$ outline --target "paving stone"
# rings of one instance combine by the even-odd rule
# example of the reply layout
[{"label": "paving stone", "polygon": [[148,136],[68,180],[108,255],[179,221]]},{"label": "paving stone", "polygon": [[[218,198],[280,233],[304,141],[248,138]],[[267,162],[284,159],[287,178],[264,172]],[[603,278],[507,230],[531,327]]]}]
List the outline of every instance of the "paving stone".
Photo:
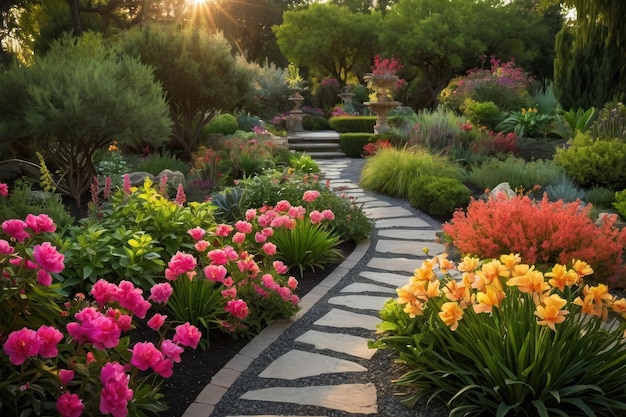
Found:
[{"label": "paving stone", "polygon": [[[412,216],[412,212],[404,208],[400,207],[395,207],[382,207],[365,209],[363,210],[365,214],[368,218],[377,219],[391,218]],[[402,222],[402,220],[395,220],[398,222]]]},{"label": "paving stone", "polygon": [[300,387],[280,387],[268,388],[250,391],[241,396],[239,399],[261,401],[268,401],[290,403],[305,405],[319,406],[351,413],[372,414],[377,413],[377,394],[376,389],[373,383],[365,384],[349,384],[318,386]]},{"label": "paving stone", "polygon": [[376,229],[394,228],[403,227],[419,227],[430,228],[430,225],[425,221],[416,217],[409,217],[411,218],[393,219],[381,219],[376,221],[375,225]]},{"label": "paving stone", "polygon": [[381,322],[377,315],[371,315],[356,313],[340,309],[334,308],[315,322],[314,325],[341,328],[361,328],[372,331],[376,330],[376,326]]},{"label": "paving stone", "polygon": [[362,198],[366,196],[364,192],[339,192],[340,194],[346,198],[355,198],[358,202],[360,198]]},{"label": "paving stone", "polygon": [[380,200],[375,200],[367,202],[363,203],[363,208],[367,209],[381,207],[390,207],[391,205],[390,203]]},{"label": "paving stone", "polygon": [[294,340],[294,341],[312,345],[319,350],[330,350],[366,359],[370,359],[375,354],[377,350],[368,348],[368,342],[370,339],[358,336],[339,333],[331,333],[314,330],[309,330]]},{"label": "paving stone", "polygon": [[431,242],[421,242],[401,240],[393,240],[381,239],[377,242],[375,249],[377,252],[395,254],[404,254],[417,256],[426,255],[423,248],[428,248],[428,256],[433,256],[445,252],[445,246],[439,243]]},{"label": "paving stone", "polygon": [[350,308],[362,310],[374,310],[378,311],[382,309],[385,303],[389,298],[389,297],[362,295],[346,295],[344,296],[339,296],[333,297],[328,300],[329,304],[341,305]]},{"label": "paving stone", "polygon": [[[422,261],[418,259],[398,258],[384,258],[374,257],[368,262],[367,266],[370,268],[380,269],[388,271],[401,272],[408,272],[412,274],[416,268],[420,267]],[[426,256],[422,257],[426,259]]]},{"label": "paving stone", "polygon": [[353,283],[343,288],[340,292],[360,293],[363,292],[371,292],[390,293],[395,294],[395,290],[391,288],[373,284],[356,282],[358,283]]},{"label": "paving stone", "polygon": [[361,193],[359,193],[363,195],[360,195],[356,197],[355,198],[356,203],[365,203],[374,201],[378,201],[379,200],[375,197],[366,195],[367,194]]},{"label": "paving stone", "polygon": [[404,275],[386,272],[363,271],[358,274],[362,277],[376,281],[382,283],[390,285],[394,288],[398,288],[403,286],[408,283],[412,275]]},{"label": "paving stone", "polygon": [[325,374],[356,372],[364,372],[368,369],[351,361],[336,358],[326,355],[293,349],[275,360],[258,375],[262,378],[268,378],[292,380]]},{"label": "paving stone", "polygon": [[403,239],[421,241],[435,242],[438,238],[436,234],[438,230],[410,229],[386,229],[378,231],[378,238],[384,238]]}]

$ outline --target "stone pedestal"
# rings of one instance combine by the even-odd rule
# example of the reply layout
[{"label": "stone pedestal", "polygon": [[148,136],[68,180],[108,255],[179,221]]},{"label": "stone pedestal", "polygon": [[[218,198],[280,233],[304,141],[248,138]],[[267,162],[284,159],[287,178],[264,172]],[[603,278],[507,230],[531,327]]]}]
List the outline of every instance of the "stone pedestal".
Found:
[{"label": "stone pedestal", "polygon": [[364,104],[369,107],[371,111],[377,115],[377,119],[376,124],[374,127],[374,133],[381,134],[389,132],[390,128],[388,122],[387,116],[389,112],[399,106],[401,102],[393,101],[378,101],[376,102],[365,102]]}]

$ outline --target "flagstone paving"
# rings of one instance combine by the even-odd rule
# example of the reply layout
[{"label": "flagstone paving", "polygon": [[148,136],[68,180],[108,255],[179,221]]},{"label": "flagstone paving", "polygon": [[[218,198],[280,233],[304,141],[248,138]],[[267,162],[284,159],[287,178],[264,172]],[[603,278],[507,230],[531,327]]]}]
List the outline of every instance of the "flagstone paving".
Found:
[{"label": "flagstone paving", "polygon": [[[368,348],[368,341],[375,338],[376,325],[380,322],[378,312],[388,299],[395,296],[395,289],[407,283],[415,270],[425,258],[444,252],[445,247],[437,241],[435,222],[404,205],[361,189],[358,184],[340,177],[351,161],[345,158],[336,160],[323,160],[317,161],[334,192],[362,205],[367,216],[376,222],[371,241],[361,242],[345,262],[301,300],[301,310],[292,322],[286,320],[273,323],[254,339],[221,370],[182,417],[288,417],[292,416],[329,417],[388,416],[390,411],[382,409],[383,398],[379,395],[380,375],[376,379],[368,367],[377,350]],[[423,251],[428,248],[428,255]]]}]

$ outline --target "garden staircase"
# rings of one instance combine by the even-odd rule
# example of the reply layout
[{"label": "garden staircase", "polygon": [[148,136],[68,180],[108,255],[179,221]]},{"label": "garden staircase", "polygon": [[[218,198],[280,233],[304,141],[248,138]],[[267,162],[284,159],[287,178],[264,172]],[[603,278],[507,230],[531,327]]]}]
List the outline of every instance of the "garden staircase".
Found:
[{"label": "garden staircase", "polygon": [[347,157],[341,150],[339,134],[335,131],[327,130],[325,131],[315,131],[291,132],[287,137],[289,144],[289,150],[297,152],[304,153],[315,159],[323,159]]}]

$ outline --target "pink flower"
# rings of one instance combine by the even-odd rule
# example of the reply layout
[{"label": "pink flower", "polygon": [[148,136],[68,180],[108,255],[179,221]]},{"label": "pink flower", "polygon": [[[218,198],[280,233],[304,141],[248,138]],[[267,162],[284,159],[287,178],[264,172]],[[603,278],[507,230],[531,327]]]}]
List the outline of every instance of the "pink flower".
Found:
[{"label": "pink flower", "polygon": [[48,242],[43,242],[43,243],[34,247],[33,252],[33,260],[42,268],[48,272],[53,273],[59,273],[63,271],[64,267],[64,255],[58,252],[55,246],[53,246]]},{"label": "pink flower", "polygon": [[36,234],[44,232],[48,232],[52,233],[56,231],[56,226],[53,221],[48,215],[44,214],[36,215],[28,214],[25,220],[25,222],[29,228],[31,228]]},{"label": "pink flower", "polygon": [[204,273],[207,279],[214,282],[223,282],[225,277],[227,273],[227,269],[222,265],[209,265],[204,268]]},{"label": "pink flower", "polygon": [[275,207],[275,210],[279,212],[287,212],[291,206],[291,204],[289,201],[285,200],[282,200],[278,202]]},{"label": "pink flower", "polygon": [[2,224],[2,230],[10,236],[16,240],[21,243],[27,238],[31,235],[24,230],[28,225],[23,221],[18,219],[11,219],[9,220],[5,220]]},{"label": "pink flower", "polygon": [[287,284],[288,286],[291,290],[295,291],[298,285],[298,281],[293,276],[289,276]]},{"label": "pink flower", "polygon": [[312,202],[316,200],[320,195],[319,191],[315,190],[308,190],[307,192],[306,190],[303,196],[303,200],[306,202]]},{"label": "pink flower", "polygon": [[68,385],[70,381],[74,379],[75,374],[73,370],[61,369],[59,371],[59,378],[63,386],[67,386]]},{"label": "pink flower", "polygon": [[223,285],[227,287],[232,287],[234,284],[234,280],[229,276],[230,277],[225,278],[223,282]]},{"label": "pink flower", "polygon": [[194,246],[196,250],[200,252],[204,252],[210,245],[210,243],[204,240],[200,240],[196,242]]},{"label": "pink flower", "polygon": [[265,287],[272,290],[276,289],[280,286],[274,281],[272,274],[266,274],[262,276],[262,282]]},{"label": "pink flower", "polygon": [[309,219],[310,218],[312,224],[317,224],[324,220],[324,215],[317,210],[313,210],[309,215]]},{"label": "pink flower", "polygon": [[111,176],[106,175],[108,176],[105,177],[105,182],[103,192],[103,197],[105,200],[109,200],[111,196],[112,179]]},{"label": "pink flower", "polygon": [[139,369],[144,371],[155,366],[158,362],[162,360],[162,353],[156,348],[152,342],[140,342],[135,344],[132,350],[131,364]]},{"label": "pink flower", "polygon": [[49,273],[42,269],[39,269],[37,273],[37,280],[39,284],[46,287],[51,285],[52,283],[52,277]]},{"label": "pink flower", "polygon": [[247,305],[245,301],[240,299],[235,299],[237,300],[232,300],[228,301],[225,307],[225,311],[229,313],[235,317],[239,319],[243,319],[247,317],[249,313]]},{"label": "pink flower", "polygon": [[114,319],[117,325],[122,332],[129,331],[132,327],[132,318],[130,315],[124,314],[118,309],[113,309],[109,308],[106,313],[106,316]]},{"label": "pink flower", "polygon": [[229,260],[232,261],[236,261],[239,257],[238,253],[230,246],[224,246],[223,249],[224,253]]},{"label": "pink flower", "polygon": [[262,234],[267,237],[271,237],[273,235],[274,231],[271,227],[266,227],[262,229]]},{"label": "pink flower", "polygon": [[57,344],[63,339],[63,334],[57,329],[53,327],[49,326],[42,325],[37,331],[36,333],[39,338],[41,342],[39,347],[38,354],[43,358],[49,358],[56,357],[58,354]]},{"label": "pink flower", "polygon": [[138,318],[143,319],[151,305],[148,301],[144,300],[142,295],[143,291],[139,288],[135,288],[132,282],[123,280],[119,284],[115,299],[120,305],[122,307],[130,311],[138,317]]},{"label": "pink flower", "polygon": [[289,298],[290,303],[293,305],[297,305],[299,302],[299,297],[296,295],[295,294],[291,294],[291,296]]},{"label": "pink flower", "polygon": [[281,261],[274,261],[273,264],[274,269],[275,269],[278,274],[283,274],[287,273],[288,269],[288,267]]},{"label": "pink flower", "polygon": [[123,365],[115,363],[108,363],[101,369],[100,378],[103,385],[101,392],[99,411],[103,414],[111,413],[113,417],[125,417],[129,414],[127,408],[128,402],[133,398],[133,390],[128,388],[129,376],[125,374]]},{"label": "pink flower", "polygon": [[180,325],[175,328],[175,334],[173,338],[173,342],[196,349],[197,346],[201,337],[201,333],[198,328],[192,325],[188,322],[184,323],[185,324]]},{"label": "pink flower", "polygon": [[167,318],[167,315],[163,315],[156,313],[158,314],[155,314],[148,320],[147,325],[152,329],[156,331],[157,331],[161,328],[164,323],[166,318]]},{"label": "pink flower", "polygon": [[218,224],[215,233],[215,235],[221,237],[225,237],[229,235],[232,232],[233,228],[232,226],[225,224]]},{"label": "pink flower", "polygon": [[237,221],[235,225],[236,230],[239,232],[247,234],[252,232],[252,224],[246,221]]},{"label": "pink flower", "polygon": [[306,213],[306,209],[304,207],[300,206],[295,206],[290,208],[288,213],[289,217],[293,218],[294,219],[302,219]]},{"label": "pink flower", "polygon": [[198,241],[202,239],[206,233],[206,231],[199,226],[189,230],[187,232],[194,240]]},{"label": "pink flower", "polygon": [[172,287],[169,283],[165,282],[166,283],[161,283],[153,285],[150,290],[151,295],[148,298],[148,300],[152,300],[156,303],[166,304],[170,297],[173,291]]},{"label": "pink flower", "polygon": [[0,196],[5,197],[7,197],[9,193],[8,186],[6,183],[0,183]]},{"label": "pink flower", "polygon": [[197,265],[197,261],[192,255],[188,254],[178,251],[172,258],[168,263],[168,267],[165,271],[165,278],[169,280],[176,280],[180,274],[194,271]]},{"label": "pink flower", "polygon": [[131,188],[130,178],[129,174],[125,174],[123,177],[123,190],[126,195],[130,195],[132,191]]},{"label": "pink flower", "polygon": [[175,201],[178,205],[182,206],[185,202],[186,200],[186,196],[184,190],[183,184],[179,183],[177,188],[177,192],[175,197]]},{"label": "pink flower", "polygon": [[92,363],[95,362],[95,358],[92,352],[87,352],[85,359],[85,363],[87,366]]},{"label": "pink flower", "polygon": [[279,287],[277,290],[278,293],[283,301],[288,301],[292,293],[291,289],[287,287]]},{"label": "pink flower", "polygon": [[257,221],[261,227],[265,227],[269,226],[272,220],[273,219],[266,214],[263,214],[259,216]]},{"label": "pink flower", "polygon": [[228,299],[234,299],[237,295],[237,291],[236,287],[231,287],[222,291],[221,294],[222,297]]},{"label": "pink flower", "polygon": [[168,196],[167,191],[167,187],[168,179],[167,175],[162,175],[159,182],[159,194],[163,196]]},{"label": "pink flower", "polygon": [[103,306],[113,298],[117,296],[117,286],[103,279],[100,279],[92,286],[91,293],[94,297],[97,303]]},{"label": "pink flower", "polygon": [[233,243],[237,244],[241,244],[245,241],[246,235],[247,234],[240,232],[236,232],[238,233],[235,233],[232,240],[233,240]]},{"label": "pink flower", "polygon": [[247,221],[250,221],[255,218],[257,214],[257,210],[255,209],[247,209],[245,215]]},{"label": "pink flower", "polygon": [[268,243],[263,244],[262,249],[268,256],[272,256],[276,254],[277,249],[276,245],[270,242],[266,242]]},{"label": "pink flower", "polygon": [[11,254],[14,252],[14,248],[11,246],[9,242],[3,239],[0,239],[0,254]]},{"label": "pink flower", "polygon": [[221,249],[216,249],[214,250],[209,251],[207,255],[213,265],[223,265],[229,262],[226,253]]},{"label": "pink flower", "polygon": [[267,239],[267,237],[260,232],[256,232],[255,235],[255,242],[258,243],[264,243]]},{"label": "pink flower", "polygon": [[169,339],[164,339],[161,345],[161,351],[165,357],[166,357],[177,363],[181,362],[181,355],[184,351],[184,349],[178,345],[174,343]]},{"label": "pink flower", "polygon": [[65,392],[59,396],[56,402],[56,408],[59,413],[61,417],[79,417],[83,414],[84,406],[80,398],[77,394],[73,394],[69,392]]},{"label": "pink flower", "polygon": [[321,212],[325,219],[330,221],[335,220],[335,216],[333,212],[329,209],[327,209]]},{"label": "pink flower", "polygon": [[20,330],[10,333],[3,347],[4,353],[9,356],[10,363],[16,366],[25,362],[29,358],[38,354],[42,342],[38,336],[36,331],[25,327]]},{"label": "pink flower", "polygon": [[173,367],[174,363],[171,359],[163,358],[153,366],[152,369],[163,378],[170,378],[173,374]]}]

